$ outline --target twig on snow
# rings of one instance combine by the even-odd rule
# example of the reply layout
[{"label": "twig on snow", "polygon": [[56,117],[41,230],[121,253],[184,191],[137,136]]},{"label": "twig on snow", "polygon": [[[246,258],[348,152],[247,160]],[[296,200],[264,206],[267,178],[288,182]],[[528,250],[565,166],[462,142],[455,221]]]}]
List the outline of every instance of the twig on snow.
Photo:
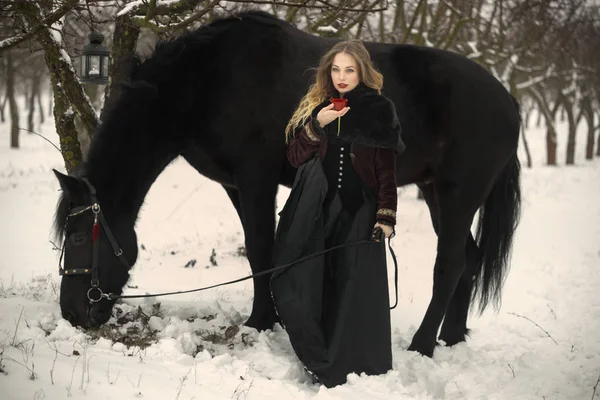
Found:
[{"label": "twig on snow", "polygon": [[509,364],[511,363],[507,363],[508,366],[512,373],[514,379],[515,377],[516,379],[516,377],[513,367]]},{"label": "twig on snow", "polygon": [[598,387],[600,383],[600,373],[598,377],[598,378],[595,385],[594,384],[591,400],[594,400],[595,395]]},{"label": "twig on snow", "polygon": [[510,312],[507,314],[511,314],[513,315],[527,320],[535,325],[541,330],[557,345],[558,345],[558,342],[550,335],[548,331],[547,331],[538,324],[529,318],[525,316],[520,315],[515,313]]}]

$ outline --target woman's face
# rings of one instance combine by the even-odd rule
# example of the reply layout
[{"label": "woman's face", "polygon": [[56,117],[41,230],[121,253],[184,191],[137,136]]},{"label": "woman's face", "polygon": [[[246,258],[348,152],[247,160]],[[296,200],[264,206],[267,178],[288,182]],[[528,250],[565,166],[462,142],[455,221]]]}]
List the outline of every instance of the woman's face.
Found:
[{"label": "woman's face", "polygon": [[336,90],[342,95],[352,90],[357,87],[360,81],[357,64],[353,57],[346,53],[341,52],[337,54],[334,58],[331,69],[331,79]]}]

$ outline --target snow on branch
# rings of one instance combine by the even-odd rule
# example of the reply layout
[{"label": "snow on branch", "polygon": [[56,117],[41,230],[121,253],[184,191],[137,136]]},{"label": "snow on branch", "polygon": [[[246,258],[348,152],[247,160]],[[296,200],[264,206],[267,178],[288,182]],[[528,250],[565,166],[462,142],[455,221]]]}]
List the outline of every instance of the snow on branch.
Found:
[{"label": "snow on branch", "polygon": [[155,19],[150,19],[146,17],[136,16],[132,19],[141,27],[148,27],[158,33],[172,31],[180,29],[186,27],[199,20],[212,9],[217,6],[220,0],[214,0],[203,8],[193,13],[186,18],[179,22],[175,23],[168,23],[162,24],[158,23]]},{"label": "snow on branch", "polygon": [[126,4],[117,14],[117,18],[126,15],[145,15],[149,13],[152,15],[169,15],[175,13],[180,13],[192,10],[203,1],[201,0],[157,0],[154,4],[150,3],[146,0],[136,0]]},{"label": "snow on branch", "polygon": [[507,63],[501,78],[502,83],[503,82],[509,82],[511,76],[515,66],[518,62],[520,58],[518,54],[514,54],[512,55],[511,55],[508,63]]},{"label": "snow on branch", "polygon": [[535,77],[533,77],[526,81],[516,85],[517,90],[522,90],[527,89],[544,81],[553,77],[560,76],[554,72],[554,65],[551,65],[546,71],[546,73]]},{"label": "snow on branch", "polygon": [[326,26],[323,26],[317,27],[317,31],[320,32],[322,32],[334,34],[338,32],[338,29],[330,25]]},{"label": "snow on branch", "polygon": [[515,65],[515,70],[520,71],[518,72],[531,73],[529,74],[540,72],[546,69],[546,67],[545,66],[535,67],[524,67],[520,65],[516,64],[518,65]]}]

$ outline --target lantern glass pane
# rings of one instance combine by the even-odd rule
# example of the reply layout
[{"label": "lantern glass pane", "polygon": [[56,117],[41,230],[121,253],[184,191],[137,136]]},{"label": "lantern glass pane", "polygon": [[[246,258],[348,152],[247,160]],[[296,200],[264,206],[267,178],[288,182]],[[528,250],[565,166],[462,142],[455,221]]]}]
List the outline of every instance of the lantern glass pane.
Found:
[{"label": "lantern glass pane", "polygon": [[108,78],[109,62],[109,57],[107,56],[103,56],[102,59],[102,77]]},{"label": "lantern glass pane", "polygon": [[100,76],[100,56],[95,55],[93,56],[88,56],[88,74],[86,74],[90,77],[96,77]]}]

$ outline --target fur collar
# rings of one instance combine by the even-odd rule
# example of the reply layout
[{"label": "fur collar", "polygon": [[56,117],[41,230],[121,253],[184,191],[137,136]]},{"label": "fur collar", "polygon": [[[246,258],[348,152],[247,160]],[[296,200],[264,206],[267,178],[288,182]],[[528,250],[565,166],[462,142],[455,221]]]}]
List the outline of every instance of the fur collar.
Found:
[{"label": "fur collar", "polygon": [[[372,147],[393,148],[399,153],[404,152],[405,146],[401,138],[401,128],[393,102],[384,96],[378,94],[376,90],[361,83],[354,89],[343,96],[348,99],[349,112],[341,118],[339,138],[347,140]],[[318,132],[323,135],[336,136],[338,126],[337,119]],[[311,114],[314,120],[320,110],[330,104],[330,100],[328,99],[316,107]],[[335,95],[339,96],[337,90]]]}]

